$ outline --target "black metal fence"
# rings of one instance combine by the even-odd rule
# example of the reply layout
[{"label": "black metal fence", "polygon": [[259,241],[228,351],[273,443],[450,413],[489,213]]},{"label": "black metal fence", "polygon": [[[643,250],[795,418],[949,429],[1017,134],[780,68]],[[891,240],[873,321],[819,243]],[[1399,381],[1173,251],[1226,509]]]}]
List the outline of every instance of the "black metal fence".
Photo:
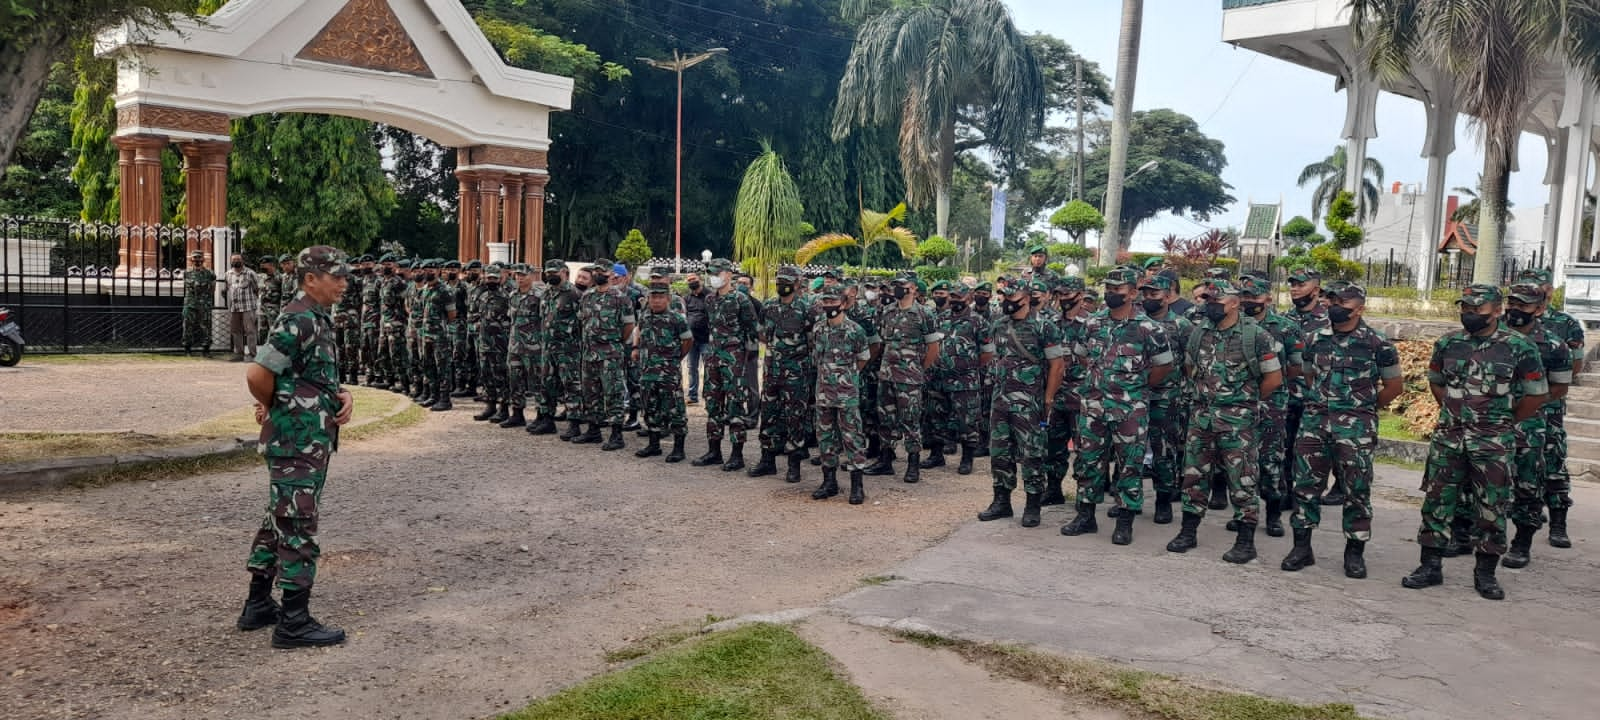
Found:
[{"label": "black metal fence", "polygon": [[[1369,258],[1358,262],[1364,267],[1358,279],[1368,288],[1416,288],[1416,270],[1414,265],[1400,260],[1397,252],[1391,249],[1387,258]],[[1473,256],[1452,254],[1438,256],[1434,277],[1433,288],[1460,288],[1473,282],[1474,260]],[[1519,257],[1506,257],[1501,260],[1500,285],[1505,286],[1514,283],[1519,272],[1531,268],[1548,268],[1550,263],[1541,249],[1531,254]],[[1286,280],[1287,272],[1283,267],[1279,256],[1258,254],[1241,257],[1240,273],[1263,274],[1279,282]]]},{"label": "black metal fence", "polygon": [[[186,250],[192,244],[211,249],[213,239],[226,241],[228,229],[206,230],[166,226],[141,227],[80,223],[47,219],[0,217],[0,304],[13,308],[31,352],[103,352],[164,350],[180,347],[182,332],[183,278]],[[121,263],[125,236],[130,247],[145,251],[145,266],[134,273]]]}]

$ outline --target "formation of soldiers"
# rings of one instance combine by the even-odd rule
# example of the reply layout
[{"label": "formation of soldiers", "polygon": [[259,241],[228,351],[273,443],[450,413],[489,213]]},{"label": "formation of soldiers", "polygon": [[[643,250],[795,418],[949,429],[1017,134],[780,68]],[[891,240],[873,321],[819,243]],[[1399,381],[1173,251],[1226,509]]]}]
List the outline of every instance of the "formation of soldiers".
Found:
[{"label": "formation of soldiers", "polygon": [[[1096,288],[1048,269],[1043,247],[1035,247],[1027,271],[989,283],[926,282],[909,272],[885,281],[848,279],[835,270],[809,281],[792,268],[778,269],[773,298],[756,301],[726,259],[707,263],[709,341],[703,351],[707,449],[691,465],[766,475],[800,483],[804,462],[822,467],[818,501],[840,494],[838,472],[848,473],[848,503],[865,501],[864,476],[893,476],[904,451],[903,482],[916,483],[953,454],[957,475],[971,474],[975,458],[988,457],[994,497],[978,519],[1013,518],[1016,485],[1024,487],[1020,525],[1036,528],[1044,506],[1067,504],[1070,472],[1075,515],[1060,530],[1069,537],[1098,534],[1098,505],[1108,503],[1114,544],[1132,543],[1135,518],[1150,510],[1154,524],[1180,523],[1168,551],[1192,551],[1205,513],[1230,508],[1235,541],[1222,557],[1233,564],[1254,560],[1257,527],[1276,538],[1292,532],[1293,548],[1280,564],[1288,572],[1315,565],[1312,538],[1324,506],[1342,507],[1343,574],[1365,578],[1364,548],[1371,537],[1371,479],[1379,411],[1402,393],[1401,368],[1394,344],[1362,320],[1367,292],[1354,282],[1322,284],[1313,270],[1289,274],[1290,309],[1279,313],[1269,279],[1214,270],[1185,299],[1171,269],[1117,267]],[[561,259],[541,267],[385,257],[362,256],[332,317],[341,345],[339,379],[402,392],[438,412],[469,396],[485,403],[475,420],[612,451],[625,448],[624,431],[637,431],[648,440],[634,455],[684,461],[687,424],[681,367],[694,339],[666,274],[635,283],[624,266],[601,258],[573,273]],[[1503,598],[1494,569],[1528,564],[1533,536],[1547,521],[1551,546],[1568,547],[1563,395],[1582,356],[1582,325],[1550,306],[1550,275],[1534,269],[1508,290],[1473,284],[1460,298],[1463,329],[1438,341],[1427,378],[1442,408],[1427,467],[1418,569],[1403,582],[1414,589],[1441,583],[1443,557],[1476,555],[1475,586],[1484,597]],[[760,457],[746,469],[745,447],[754,431]]]}]

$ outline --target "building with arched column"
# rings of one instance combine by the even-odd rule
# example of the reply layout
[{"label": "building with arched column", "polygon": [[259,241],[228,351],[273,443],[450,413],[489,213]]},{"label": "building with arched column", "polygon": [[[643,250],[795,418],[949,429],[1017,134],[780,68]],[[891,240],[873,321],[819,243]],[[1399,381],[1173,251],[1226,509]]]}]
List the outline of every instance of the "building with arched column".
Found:
[{"label": "building with arched column", "polygon": [[[1457,91],[1447,74],[1419,69],[1396,83],[1380,83],[1361,62],[1349,28],[1349,0],[1224,0],[1223,41],[1326,74],[1346,96],[1347,108],[1343,131],[1349,167],[1362,167],[1368,142],[1379,133],[1375,111],[1378,92],[1389,92],[1418,100],[1426,110],[1427,132],[1420,152],[1428,161],[1428,177],[1421,189],[1419,218],[1432,242],[1416,243],[1417,256],[1408,260],[1423,271],[1416,273],[1419,289],[1431,289],[1434,278],[1429,277],[1446,230],[1445,175],[1455,144],[1459,108]],[[1568,284],[1568,300],[1589,296],[1600,301],[1600,265],[1578,262],[1585,211],[1585,194],[1600,183],[1590,184],[1591,167],[1600,148],[1595,135],[1597,90],[1576,71],[1553,62],[1539,71],[1524,127],[1527,133],[1544,138],[1549,156],[1545,181],[1551,191],[1541,235],[1546,257],[1552,258],[1557,284]],[[1358,195],[1361,173],[1349,173],[1347,189]],[[1594,237],[1586,238],[1590,247],[1600,249],[1600,222],[1595,223]]]},{"label": "building with arched column", "polygon": [[[118,60],[116,144],[120,151],[121,221],[126,226],[159,225],[161,208],[161,150],[175,143],[185,159],[188,224],[201,229],[225,227],[230,119],[263,113],[299,112],[349,116],[397,126],[457,150],[460,187],[458,257],[488,259],[491,246],[504,243],[512,260],[541,263],[550,112],[570,109],[573,79],[507,67],[459,0],[233,0],[207,19],[178,19],[170,30],[146,31],[130,25],[111,29],[97,37],[96,54]],[[125,233],[119,256],[120,271],[135,276],[154,266],[157,249],[139,233]],[[228,252],[193,238],[190,244],[208,254],[208,264],[220,267]]]}]

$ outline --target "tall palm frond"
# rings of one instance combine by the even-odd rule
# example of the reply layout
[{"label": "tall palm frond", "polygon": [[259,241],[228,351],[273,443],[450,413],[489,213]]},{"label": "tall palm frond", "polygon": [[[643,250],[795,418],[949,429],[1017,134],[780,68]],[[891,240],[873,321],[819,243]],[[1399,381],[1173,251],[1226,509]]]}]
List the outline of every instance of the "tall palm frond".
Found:
[{"label": "tall palm frond", "polygon": [[783,162],[767,142],[762,141],[763,152],[748,168],[743,178],[735,205],[733,245],[737,262],[755,259],[755,274],[764,287],[782,254],[798,246],[802,230],[803,207],[798,189]]},{"label": "tall palm frond", "polygon": [[885,242],[894,244],[905,259],[915,257],[917,246],[917,238],[909,229],[895,224],[903,221],[907,213],[906,203],[901,203],[891,210],[884,213],[863,208],[860,214],[860,231],[858,237],[837,233],[819,236],[806,243],[794,252],[796,264],[806,264],[822,253],[839,248],[856,247],[861,248],[864,268],[866,252],[873,246]]},{"label": "tall palm frond", "polygon": [[[1297,185],[1302,188],[1315,181],[1317,185],[1312,198],[1312,220],[1319,220],[1323,213],[1340,191],[1346,188],[1348,180],[1348,157],[1345,147],[1339,146],[1324,160],[1307,165],[1297,178]],[[1376,213],[1385,174],[1382,164],[1373,158],[1366,158],[1363,164],[1363,177],[1361,185],[1361,205],[1358,220],[1364,222],[1371,220]]]}]

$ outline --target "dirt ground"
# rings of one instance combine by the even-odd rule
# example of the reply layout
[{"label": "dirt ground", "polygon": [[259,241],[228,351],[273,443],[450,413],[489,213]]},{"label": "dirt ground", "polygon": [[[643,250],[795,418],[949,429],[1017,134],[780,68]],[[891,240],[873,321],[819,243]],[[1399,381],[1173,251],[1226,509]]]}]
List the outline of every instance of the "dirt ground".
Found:
[{"label": "dirt ground", "polygon": [[[261,469],[160,482],[0,497],[0,689],[8,718],[210,718],[272,715],[353,718],[470,718],[506,711],[607,668],[602,655],[667,624],[819,604],[934,543],[988,502],[988,481],[984,460],[970,477],[932,470],[914,487],[893,478],[868,478],[868,504],[810,500],[821,471],[807,464],[801,485],[632,457],[644,441],[630,434],[628,450],[612,453],[472,422],[475,403],[394,435],[351,445],[335,458],[325,496],[321,536],[324,552],[313,608],[319,618],[352,634],[345,647],[307,651],[272,651],[267,630],[245,634],[232,629],[248,578],[242,565],[266,496]],[[691,408],[690,458],[704,450],[699,408]]]},{"label": "dirt ground", "polygon": [[0,369],[0,432],[83,432],[134,431],[154,434],[174,431],[234,408],[248,406],[252,401],[244,385],[244,365],[220,360],[180,359],[148,360],[107,356],[107,360],[90,362],[61,362],[28,358],[14,368]]}]

